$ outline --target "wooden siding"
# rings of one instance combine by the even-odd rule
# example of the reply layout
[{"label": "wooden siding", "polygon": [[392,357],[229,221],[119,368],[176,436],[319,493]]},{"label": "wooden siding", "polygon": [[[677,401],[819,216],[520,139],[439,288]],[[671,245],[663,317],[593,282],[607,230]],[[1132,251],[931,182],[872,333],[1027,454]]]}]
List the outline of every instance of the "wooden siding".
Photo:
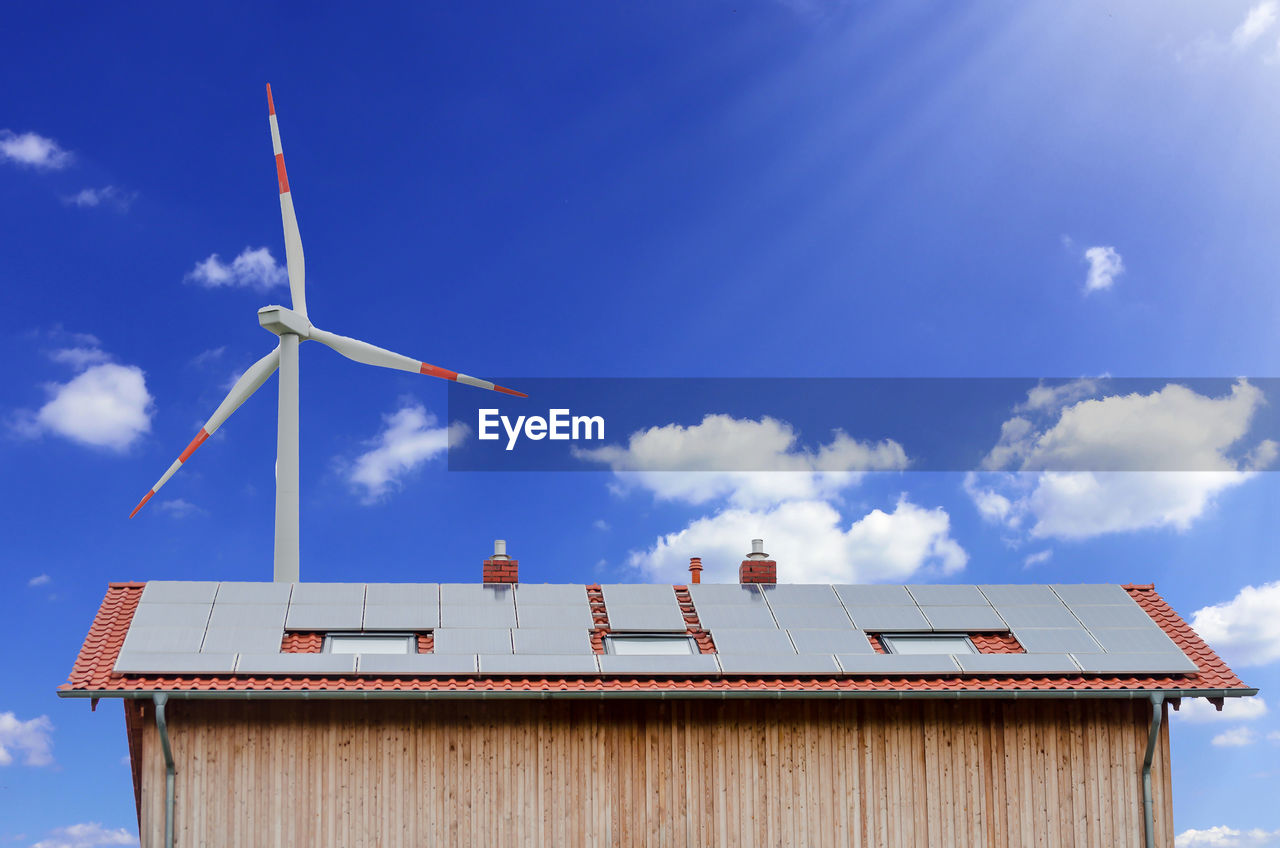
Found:
[{"label": "wooden siding", "polygon": [[[581,846],[1063,846],[1142,846],[1141,765],[1151,710],[1147,701],[513,701],[507,702],[173,701],[167,711],[176,760],[177,846]],[[151,708],[146,706],[140,742],[142,846],[163,846],[164,770]],[[1157,845],[1173,846],[1166,722],[1153,771]]]}]

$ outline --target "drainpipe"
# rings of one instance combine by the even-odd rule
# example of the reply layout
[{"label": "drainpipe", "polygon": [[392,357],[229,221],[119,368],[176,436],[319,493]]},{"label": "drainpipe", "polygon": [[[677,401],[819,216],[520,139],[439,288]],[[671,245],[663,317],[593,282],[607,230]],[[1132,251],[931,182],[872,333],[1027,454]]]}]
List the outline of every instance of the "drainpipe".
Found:
[{"label": "drainpipe", "polygon": [[165,709],[169,697],[163,693],[156,693],[152,696],[155,707],[157,729],[159,733],[165,765],[165,848],[174,848],[174,819],[175,799],[174,795],[175,779],[175,767],[167,727]]},{"label": "drainpipe", "polygon": [[1154,754],[1162,723],[1164,694],[1159,692],[1151,694],[1152,714],[1148,740],[1143,762],[1142,773],[1144,817],[1145,848],[1154,848],[1154,817],[1151,772]]}]

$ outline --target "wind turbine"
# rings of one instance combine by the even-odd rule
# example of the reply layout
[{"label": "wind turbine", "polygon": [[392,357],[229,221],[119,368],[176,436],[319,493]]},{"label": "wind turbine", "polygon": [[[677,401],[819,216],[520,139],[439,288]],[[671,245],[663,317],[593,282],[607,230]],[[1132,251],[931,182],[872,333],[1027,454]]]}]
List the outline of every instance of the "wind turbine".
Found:
[{"label": "wind turbine", "polygon": [[276,305],[264,307],[257,312],[260,325],[279,337],[278,347],[248,368],[192,441],[129,515],[133,517],[245,400],[249,398],[278,368],[279,376],[274,559],[274,581],[295,583],[299,578],[299,464],[298,345],[303,341],[316,340],[355,362],[433,376],[518,397],[528,395],[480,379],[415,360],[362,341],[321,330],[310,322],[306,308],[304,255],[284,161],[270,84],[267,85],[269,121],[276,163],[292,309]]}]

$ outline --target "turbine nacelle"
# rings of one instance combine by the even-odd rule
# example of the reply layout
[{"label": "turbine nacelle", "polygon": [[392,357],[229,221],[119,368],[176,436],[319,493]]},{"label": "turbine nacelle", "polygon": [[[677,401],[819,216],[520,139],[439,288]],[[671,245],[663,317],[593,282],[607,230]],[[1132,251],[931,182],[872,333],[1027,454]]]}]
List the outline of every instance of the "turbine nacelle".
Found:
[{"label": "turbine nacelle", "polygon": [[305,316],[297,311],[280,305],[271,305],[261,308],[258,312],[259,325],[278,336],[289,334],[295,335],[304,340],[310,338],[313,326]]}]

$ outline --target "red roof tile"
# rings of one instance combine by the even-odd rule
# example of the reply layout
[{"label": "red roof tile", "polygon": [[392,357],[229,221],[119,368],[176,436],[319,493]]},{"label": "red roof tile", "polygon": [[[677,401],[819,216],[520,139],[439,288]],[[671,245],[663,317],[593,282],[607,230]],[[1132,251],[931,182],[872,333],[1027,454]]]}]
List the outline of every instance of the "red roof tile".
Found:
[{"label": "red roof tile", "polygon": [[873,693],[1085,691],[1118,692],[1173,690],[1236,691],[1246,695],[1248,688],[1151,586],[1124,586],[1131,596],[1198,666],[1197,673],[1168,675],[1097,675],[975,676],[945,675],[914,677],[889,676],[652,678],[444,677],[373,675],[121,675],[112,671],[145,583],[111,583],[69,677],[59,690],[63,696],[161,691],[226,692],[259,691],[289,693],[391,692],[512,693],[639,693],[657,691],[680,693],[786,692],[803,693],[854,692]]}]

